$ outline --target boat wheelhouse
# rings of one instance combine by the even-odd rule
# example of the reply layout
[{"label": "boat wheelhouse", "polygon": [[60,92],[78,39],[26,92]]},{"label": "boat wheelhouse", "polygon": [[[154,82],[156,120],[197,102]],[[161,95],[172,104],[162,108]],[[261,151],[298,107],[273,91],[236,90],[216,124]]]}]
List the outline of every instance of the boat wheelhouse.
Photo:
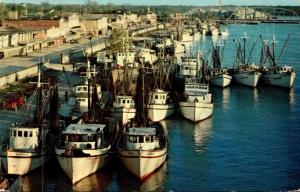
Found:
[{"label": "boat wheelhouse", "polygon": [[123,125],[130,121],[129,120],[134,118],[136,113],[135,103],[132,97],[133,96],[125,95],[117,95],[114,101],[112,110],[113,116]]},{"label": "boat wheelhouse", "polygon": [[210,117],[211,116],[213,111],[212,96],[209,92],[209,87],[208,85],[195,82],[186,82],[185,87],[184,97],[183,101],[179,102],[180,110],[181,114],[187,119],[192,121],[193,122],[197,122],[205,119]]},{"label": "boat wheelhouse", "polygon": [[155,90],[150,92],[148,95],[149,101],[147,107],[148,117],[150,120],[155,122],[160,121],[174,114],[175,110],[175,104],[171,102],[168,92],[164,91],[160,89],[155,89]]},{"label": "boat wheelhouse", "polygon": [[111,149],[111,140],[105,136],[105,129],[108,129],[108,125],[104,124],[70,124],[62,133],[61,143],[55,149],[59,164],[70,179],[73,184],[77,182],[98,170],[103,167],[108,163],[109,157],[109,153]]},{"label": "boat wheelhouse", "polygon": [[[88,110],[88,102],[92,103],[92,99],[93,89],[91,85],[89,86],[91,86],[90,91],[89,89],[90,94],[88,94],[88,85],[89,87],[87,80],[86,81],[75,86],[75,88],[74,92],[76,100],[79,106],[80,111],[83,112],[87,112]],[[101,90],[101,86],[98,84],[96,86],[96,90],[98,98],[99,99],[101,98],[102,94]],[[90,98],[88,98],[89,96],[87,95],[90,95]]]}]

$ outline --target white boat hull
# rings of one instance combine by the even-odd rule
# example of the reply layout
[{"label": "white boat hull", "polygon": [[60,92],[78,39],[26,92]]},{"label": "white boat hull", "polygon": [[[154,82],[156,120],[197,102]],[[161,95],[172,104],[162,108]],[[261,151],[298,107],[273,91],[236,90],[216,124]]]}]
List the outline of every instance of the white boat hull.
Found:
[{"label": "white boat hull", "polygon": [[208,118],[212,115],[213,109],[213,105],[212,103],[208,103],[190,102],[181,102],[179,103],[180,109],[180,111],[183,117],[194,122],[197,122]]},{"label": "white boat hull", "polygon": [[112,113],[115,118],[124,125],[125,124],[128,122],[129,122],[129,120],[134,118],[136,113],[136,108],[125,108],[119,107],[121,108],[113,108]]},{"label": "white boat hull", "polygon": [[264,74],[262,79],[264,83],[269,85],[282,87],[285,88],[291,88],[293,86],[296,75],[296,73],[295,72],[291,72],[289,73],[268,73]]},{"label": "white boat hull", "polygon": [[170,116],[174,114],[175,110],[175,105],[173,104],[151,104],[147,105],[148,114],[148,118],[152,121],[157,122],[165,119]]},{"label": "white boat hull", "polygon": [[221,74],[213,76],[212,77],[210,81],[211,84],[214,85],[221,87],[226,87],[230,85],[232,78],[230,75],[224,74]]},{"label": "white boat hull", "polygon": [[142,180],[143,180],[152,173],[156,170],[165,162],[167,154],[167,149],[166,147],[160,150],[144,150],[146,151],[140,150],[119,150],[118,152],[121,160],[124,166],[133,174]]},{"label": "white boat hull", "polygon": [[24,175],[30,172],[31,171],[36,169],[40,167],[48,160],[49,156],[45,151],[43,154],[39,154],[34,152],[22,152],[8,151],[3,154],[1,154],[1,161],[4,168],[8,174],[11,174]]},{"label": "white boat hull", "polygon": [[85,157],[69,157],[64,155],[65,151],[65,149],[56,149],[56,153],[58,161],[61,167],[73,184],[74,184],[84,178],[94,173],[98,170],[105,166],[108,162],[109,158],[109,151],[110,147],[106,149],[87,150],[83,150],[83,152],[86,151],[95,151],[95,154],[91,154],[91,156]]},{"label": "white boat hull", "polygon": [[256,87],[261,76],[261,73],[257,72],[244,72],[240,73],[234,73],[233,76],[234,81],[240,84],[252,87]]}]

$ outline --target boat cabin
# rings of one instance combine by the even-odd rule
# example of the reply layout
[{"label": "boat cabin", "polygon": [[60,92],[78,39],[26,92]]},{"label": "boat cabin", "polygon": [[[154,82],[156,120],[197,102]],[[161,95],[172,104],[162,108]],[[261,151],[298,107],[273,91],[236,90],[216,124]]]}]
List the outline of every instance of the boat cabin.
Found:
[{"label": "boat cabin", "polygon": [[167,102],[168,96],[168,92],[166,92],[160,89],[155,89],[154,91],[149,93],[149,104],[166,104]]},{"label": "boat cabin", "polygon": [[66,130],[62,132],[62,141],[64,146],[69,147],[80,149],[95,149],[99,148],[103,145],[105,144],[104,141],[104,135],[103,131],[106,126],[105,124],[70,124],[66,129]]},{"label": "boat cabin", "polygon": [[135,107],[135,104],[133,99],[132,96],[122,96],[124,95],[120,96],[121,95],[117,96],[116,95],[113,105],[114,108],[120,107],[129,108]]},{"label": "boat cabin", "polygon": [[155,128],[147,127],[141,127],[135,128],[130,128],[129,129],[126,136],[126,148],[132,150],[151,150],[159,148],[159,138],[157,138],[156,134],[156,130]]},{"label": "boat cabin", "polygon": [[[88,110],[87,108],[88,106],[88,85],[86,84],[82,84],[84,85],[78,85],[75,87],[75,91],[74,91],[77,103],[79,104],[80,110],[84,111],[84,112]],[[100,99],[102,94],[101,91],[101,87],[100,85],[96,85],[97,95],[98,95],[98,99]],[[92,102],[92,95],[93,89],[91,86],[90,91],[90,102]]]},{"label": "boat cabin", "polygon": [[228,69],[224,68],[213,68],[211,71],[211,75],[228,74]]},{"label": "boat cabin", "polygon": [[19,126],[15,125],[10,128],[10,147],[15,150],[25,150],[23,149],[29,150],[27,149],[35,150],[39,144],[39,127],[27,127]]},{"label": "boat cabin", "polygon": [[125,52],[120,52],[116,54],[116,65],[122,67],[126,64],[128,64],[129,67],[133,67],[135,62],[136,54],[135,52],[131,52],[123,53]]},{"label": "boat cabin", "polygon": [[203,92],[208,93],[209,91],[209,86],[204,84],[194,83],[188,83],[190,84],[185,84],[185,91],[188,92],[186,91],[199,92]]},{"label": "boat cabin", "polygon": [[275,72],[278,73],[282,73],[293,72],[294,70],[294,68],[293,67],[288,65],[283,65],[285,66],[278,66],[275,68]]},{"label": "boat cabin", "polygon": [[205,84],[195,83],[190,83],[185,85],[185,99],[190,102],[210,103],[212,99],[212,97],[210,93],[209,92],[209,86]]},{"label": "boat cabin", "polygon": [[180,67],[180,75],[183,77],[188,77],[186,78],[195,77],[197,76],[198,69],[197,71],[197,66],[195,65],[186,64],[182,64]]},{"label": "boat cabin", "polygon": [[259,67],[257,66],[253,63],[251,64],[243,64],[237,67],[239,68],[235,69],[240,72],[248,72],[259,71]]}]

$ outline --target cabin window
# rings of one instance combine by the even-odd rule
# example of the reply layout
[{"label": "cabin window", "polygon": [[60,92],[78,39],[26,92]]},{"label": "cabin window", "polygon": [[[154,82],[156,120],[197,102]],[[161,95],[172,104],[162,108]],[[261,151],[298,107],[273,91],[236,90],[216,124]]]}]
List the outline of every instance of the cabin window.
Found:
[{"label": "cabin window", "polygon": [[137,137],[135,136],[132,137],[132,142],[135,143],[137,143]]},{"label": "cabin window", "polygon": [[122,100],[122,103],[125,104],[126,103],[125,100]]},{"label": "cabin window", "polygon": [[151,136],[146,136],[145,139],[146,144],[147,143],[151,142]]},{"label": "cabin window", "polygon": [[16,130],[14,130],[14,137],[16,137]]},{"label": "cabin window", "polygon": [[22,131],[18,131],[18,137],[22,137]]},{"label": "cabin window", "polygon": [[26,131],[24,131],[24,137],[28,137],[28,132]]},{"label": "cabin window", "polygon": [[70,134],[69,137],[69,141],[72,142],[78,142],[79,140],[79,135],[74,135]]},{"label": "cabin window", "polygon": [[155,99],[158,99],[158,95],[155,95]]},{"label": "cabin window", "polygon": [[83,90],[86,91],[87,91],[87,87],[83,87]]},{"label": "cabin window", "polygon": [[144,137],[143,136],[139,136],[139,143],[144,143]]},{"label": "cabin window", "polygon": [[29,137],[32,137],[33,136],[33,132],[31,131],[29,131]]},{"label": "cabin window", "polygon": [[83,142],[88,142],[89,140],[89,139],[88,135],[82,135],[82,138],[81,138]]},{"label": "cabin window", "polygon": [[130,103],[129,99],[128,101],[127,99],[127,103]]}]

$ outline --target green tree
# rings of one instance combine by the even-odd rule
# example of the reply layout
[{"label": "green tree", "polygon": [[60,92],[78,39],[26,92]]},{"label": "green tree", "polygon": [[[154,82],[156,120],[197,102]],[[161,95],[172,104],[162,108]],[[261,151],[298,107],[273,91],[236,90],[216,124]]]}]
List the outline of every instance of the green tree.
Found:
[{"label": "green tree", "polygon": [[126,47],[130,48],[131,42],[129,38],[128,39],[127,31],[124,29],[120,27],[119,27],[112,29],[112,33],[110,36],[108,40],[108,50],[114,53],[116,52],[120,52],[125,51]]}]

